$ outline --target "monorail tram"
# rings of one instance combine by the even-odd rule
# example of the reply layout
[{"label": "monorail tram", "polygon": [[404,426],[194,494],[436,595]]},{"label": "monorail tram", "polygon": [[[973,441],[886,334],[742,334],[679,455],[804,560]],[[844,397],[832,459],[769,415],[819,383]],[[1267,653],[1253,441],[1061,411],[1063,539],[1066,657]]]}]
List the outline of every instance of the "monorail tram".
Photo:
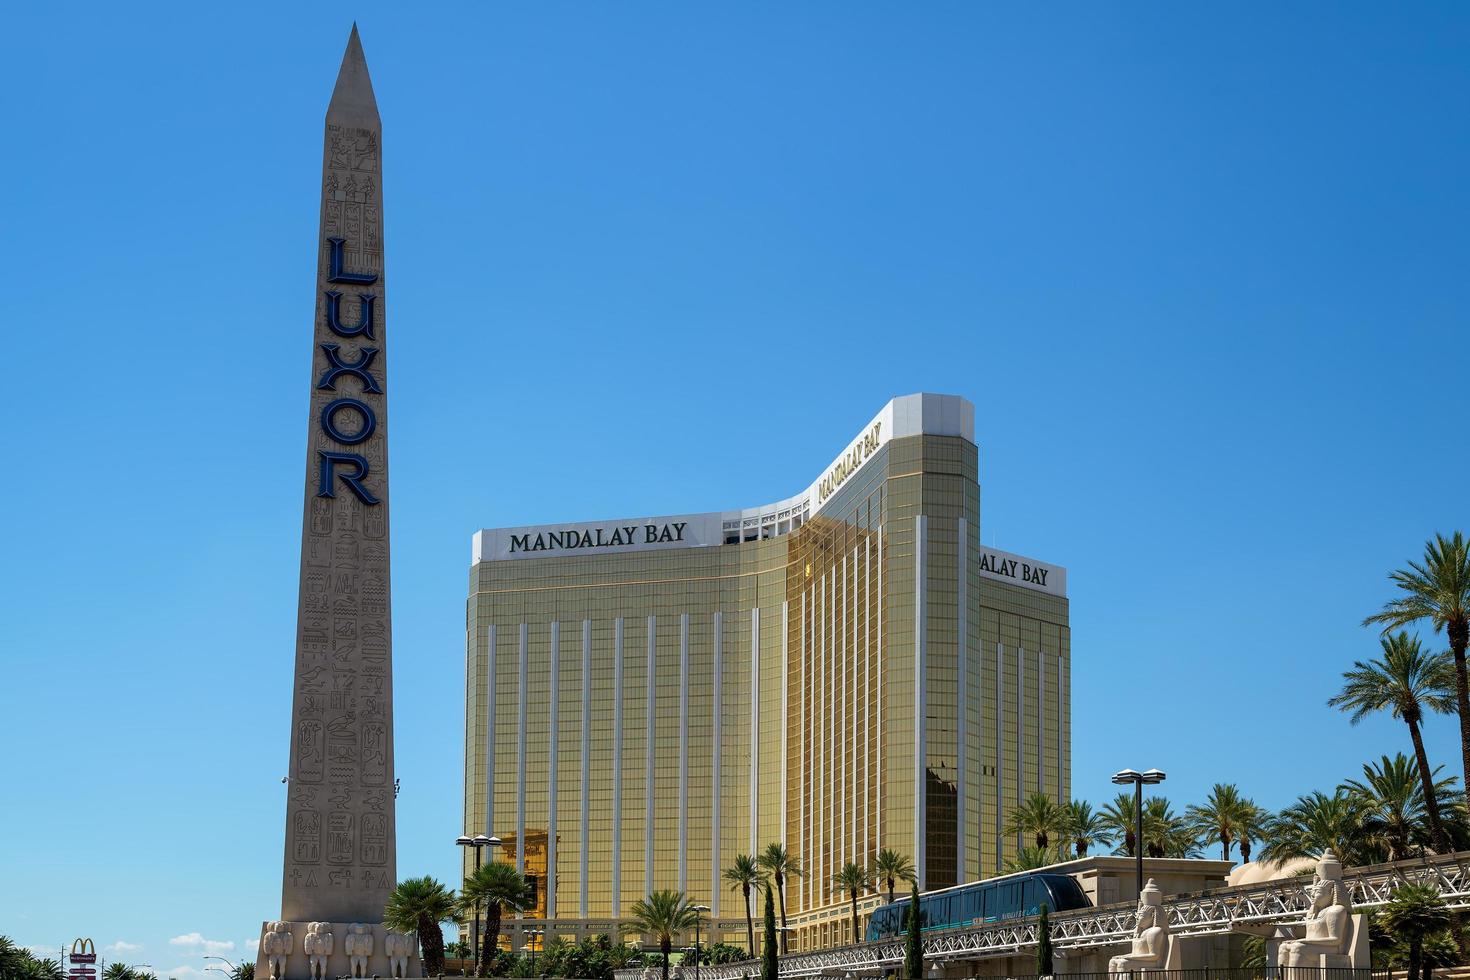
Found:
[{"label": "monorail tram", "polygon": [[[1044,903],[1052,912],[1088,908],[1091,904],[1077,881],[1069,875],[1043,872],[1024,872],[926,893],[919,897],[920,928],[925,932],[969,927],[1037,915]],[[866,935],[867,941],[890,940],[906,932],[911,898],[902,898],[876,909],[870,918]]]}]

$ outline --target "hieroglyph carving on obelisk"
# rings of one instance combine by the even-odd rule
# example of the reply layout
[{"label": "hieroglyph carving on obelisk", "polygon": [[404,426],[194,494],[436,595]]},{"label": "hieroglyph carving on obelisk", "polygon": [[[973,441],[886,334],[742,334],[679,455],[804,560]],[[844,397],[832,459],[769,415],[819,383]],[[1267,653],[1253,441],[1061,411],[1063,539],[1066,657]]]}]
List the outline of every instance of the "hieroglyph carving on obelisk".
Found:
[{"label": "hieroglyph carving on obelisk", "polygon": [[396,877],[390,590],[389,581],[388,375],[380,123],[362,47],[354,26],[326,116],[316,299],[304,492],[305,496],[281,918],[290,922],[379,923]]}]

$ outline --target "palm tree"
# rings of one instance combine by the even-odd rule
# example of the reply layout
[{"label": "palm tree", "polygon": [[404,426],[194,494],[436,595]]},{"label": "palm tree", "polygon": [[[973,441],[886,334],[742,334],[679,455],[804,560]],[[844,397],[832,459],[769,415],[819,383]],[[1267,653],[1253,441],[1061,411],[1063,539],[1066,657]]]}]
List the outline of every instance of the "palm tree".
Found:
[{"label": "palm tree", "polygon": [[1047,849],[1051,835],[1064,830],[1065,810],[1056,804],[1045,793],[1034,793],[1023,803],[1012,810],[1008,821],[1002,832],[1006,834],[1030,834],[1033,838],[1035,847],[1042,850]]},{"label": "palm tree", "polygon": [[832,884],[839,891],[846,891],[849,896],[851,911],[852,939],[853,944],[860,942],[857,903],[859,894],[873,886],[873,879],[866,868],[852,861],[847,861],[833,877]]},{"label": "palm tree", "polygon": [[1238,834],[1238,825],[1243,814],[1243,808],[1248,802],[1234,784],[1217,784],[1213,786],[1203,805],[1191,805],[1186,808],[1186,818],[1191,828],[1202,841],[1217,841],[1221,846],[1221,860],[1230,861],[1230,850]]},{"label": "palm tree", "polygon": [[909,857],[891,849],[883,848],[875,855],[870,869],[873,879],[886,884],[889,905],[895,901],[895,886],[897,881],[916,882],[916,870]]},{"label": "palm tree", "polygon": [[660,890],[652,892],[647,898],[635,901],[630,910],[631,923],[625,927],[629,931],[635,931],[652,937],[658,942],[661,958],[663,980],[668,980],[668,957],[676,935],[694,927],[699,915],[683,891]]},{"label": "palm tree", "polygon": [[[1385,633],[1428,619],[1435,631],[1446,630],[1454,663],[1456,700],[1461,736],[1463,784],[1470,788],[1470,689],[1467,685],[1466,649],[1470,641],[1470,548],[1461,532],[1456,531],[1449,540],[1439,534],[1426,544],[1422,563],[1410,561],[1407,569],[1393,571],[1388,578],[1402,591],[1401,597],[1388,601],[1381,611],[1366,618],[1363,625],[1380,625]],[[1428,772],[1427,763],[1421,762],[1421,768]]]},{"label": "palm tree", "polygon": [[784,888],[787,876],[801,876],[803,872],[794,857],[790,855],[782,842],[769,843],[766,850],[758,859],[759,865],[772,876],[776,887],[781,924],[781,951],[784,956],[787,952],[787,916],[784,898]]},{"label": "palm tree", "polygon": [[255,962],[247,960],[239,963],[229,973],[231,980],[254,980],[255,972]]},{"label": "palm tree", "polygon": [[425,976],[437,976],[443,974],[445,949],[440,922],[455,919],[457,911],[457,902],[453,893],[430,875],[401,881],[390,896],[384,909],[383,922],[396,932],[416,934],[421,953]]},{"label": "palm tree", "polygon": [[1010,873],[1035,870],[1057,863],[1058,857],[1052,849],[1048,848],[1023,847],[1005,861],[1003,868],[1004,873]]},{"label": "palm tree", "polygon": [[1103,846],[1111,845],[1114,838],[1107,818],[1102,814],[1094,811],[1088,801],[1074,800],[1064,805],[1063,832],[1075,849],[1077,858],[1086,857],[1089,849],[1094,843]]},{"label": "palm tree", "polygon": [[1425,937],[1449,928],[1451,918],[1437,888],[1427,884],[1405,884],[1395,890],[1391,899],[1379,910],[1378,922],[1399,941],[1408,947],[1408,980],[1420,980],[1422,945]]},{"label": "palm tree", "polygon": [[1185,818],[1174,813],[1167,797],[1155,796],[1145,800],[1143,825],[1145,854],[1151,857],[1190,857],[1197,853],[1197,836]]},{"label": "palm tree", "polygon": [[1241,855],[1242,863],[1250,863],[1253,841],[1262,839],[1266,834],[1272,819],[1271,813],[1247,799],[1241,808],[1236,829],[1236,843]]},{"label": "palm tree", "polygon": [[[1363,836],[1382,849],[1387,860],[1397,861],[1409,857],[1412,844],[1424,839],[1422,828],[1428,810],[1416,761],[1399,752],[1392,757],[1384,755],[1378,764],[1365,763],[1362,768],[1364,780],[1349,780],[1341,787],[1355,796],[1363,808]],[[1454,777],[1438,780],[1430,778],[1432,796],[1442,798],[1453,793]],[[1430,842],[1434,843],[1431,830]]]},{"label": "palm tree", "polygon": [[1452,658],[1446,653],[1430,654],[1423,650],[1418,639],[1401,632],[1380,639],[1383,655],[1382,660],[1357,661],[1351,670],[1345,672],[1342,692],[1328,700],[1328,705],[1350,713],[1350,722],[1355,725],[1372,713],[1386,710],[1405,722],[1409,729],[1428,816],[1431,839],[1436,850],[1444,854],[1452,849],[1444,829],[1431,781],[1431,772],[1420,728],[1424,710],[1447,712],[1454,708],[1454,673]]},{"label": "palm tree", "polygon": [[513,864],[500,861],[491,861],[478,868],[464,880],[459,899],[459,910],[462,915],[477,907],[484,907],[486,911],[486,929],[478,955],[477,976],[487,977],[491,961],[498,949],[500,929],[503,913],[525,911],[533,906],[534,896],[531,886]]},{"label": "palm tree", "polygon": [[1345,864],[1362,864],[1361,829],[1363,810],[1361,801],[1340,787],[1331,797],[1318,790],[1300,797],[1272,820],[1268,830],[1268,841],[1261,854],[1262,860],[1279,865],[1293,858],[1318,856],[1323,850],[1332,849]]},{"label": "palm tree", "polygon": [[64,972],[60,963],[54,959],[26,956],[24,971],[25,980],[63,980]]},{"label": "palm tree", "polygon": [[0,977],[8,978],[19,973],[21,966],[27,955],[25,950],[16,946],[8,936],[0,935]]},{"label": "palm tree", "polygon": [[106,967],[102,974],[103,980],[133,980],[135,975],[132,969],[122,962],[112,962]]},{"label": "palm tree", "polygon": [[755,859],[745,854],[738,854],[732,866],[724,870],[722,875],[725,880],[731,883],[732,890],[738,888],[743,896],[747,926],[749,953],[752,959],[756,956],[754,941],[753,916],[751,901],[751,889],[765,882],[765,877]]},{"label": "palm tree", "polygon": [[1137,845],[1135,838],[1136,816],[1134,793],[1121,791],[1112,802],[1105,805],[1102,811],[1104,822],[1110,833],[1122,842],[1124,853],[1129,856],[1134,856]]},{"label": "palm tree", "polygon": [[1421,980],[1431,980],[1432,973],[1435,968],[1460,966],[1462,957],[1460,948],[1451,929],[1446,929],[1423,937],[1421,946]]}]

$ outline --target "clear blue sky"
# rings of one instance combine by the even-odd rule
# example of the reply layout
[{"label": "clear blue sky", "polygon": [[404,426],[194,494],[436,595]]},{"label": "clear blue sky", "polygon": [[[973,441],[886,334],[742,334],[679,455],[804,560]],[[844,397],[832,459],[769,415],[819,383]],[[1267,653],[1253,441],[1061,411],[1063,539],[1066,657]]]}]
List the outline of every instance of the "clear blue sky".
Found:
[{"label": "clear blue sky", "polygon": [[[464,601],[471,532],[482,526],[747,506],[799,490],[893,394],[955,392],[976,402],[985,541],[1068,566],[1073,603],[1075,789],[1100,802],[1115,768],[1161,766],[1179,805],[1228,779],[1271,807],[1356,773],[1363,759],[1408,746],[1391,721],[1354,727],[1324,706],[1343,667],[1378,648],[1358,622],[1390,595],[1384,578],[1436,531],[1466,526],[1465,389],[1470,10],[1462,5],[1294,4],[1202,11],[1170,5],[773,4],[711,5],[258,5],[229,11],[198,3],[162,7],[11,5],[0,45],[1,514],[0,933],[48,947],[82,933],[179,978],[210,948],[240,955],[278,905],[322,118],[352,18],[359,20],[383,115],[391,294],[399,872],[455,878],[461,807]],[[1457,772],[1449,719],[1428,726],[1431,756]],[[1119,706],[1136,707],[1146,722],[1118,724]]]}]

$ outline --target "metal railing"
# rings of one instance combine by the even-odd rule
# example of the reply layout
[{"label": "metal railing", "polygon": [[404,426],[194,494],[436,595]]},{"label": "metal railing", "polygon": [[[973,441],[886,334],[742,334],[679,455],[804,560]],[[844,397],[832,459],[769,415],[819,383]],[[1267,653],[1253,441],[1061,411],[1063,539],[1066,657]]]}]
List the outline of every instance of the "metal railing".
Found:
[{"label": "metal railing", "polygon": [[[1271,927],[1302,922],[1309,906],[1301,878],[1290,878],[1169,897],[1165,902],[1172,936],[1198,936],[1236,932],[1265,932]],[[1344,869],[1344,880],[1355,908],[1380,906],[1404,883],[1436,885],[1450,909],[1470,909],[1470,850],[1416,860]],[[923,938],[924,959],[939,964],[1015,955],[1037,943],[1037,918],[1002,923],[990,923],[930,933]],[[778,962],[782,977],[884,973],[898,967],[904,959],[904,942],[900,938],[787,955]],[[1131,938],[1137,913],[1132,902],[1054,914],[1050,919],[1052,944],[1059,951],[1092,949],[1123,944]],[[759,960],[701,968],[701,980],[738,980],[759,975]],[[639,980],[640,969],[616,972],[616,980]],[[1209,977],[1225,976],[1229,971],[1206,971]],[[1150,980],[1164,973],[1149,971]]]}]

